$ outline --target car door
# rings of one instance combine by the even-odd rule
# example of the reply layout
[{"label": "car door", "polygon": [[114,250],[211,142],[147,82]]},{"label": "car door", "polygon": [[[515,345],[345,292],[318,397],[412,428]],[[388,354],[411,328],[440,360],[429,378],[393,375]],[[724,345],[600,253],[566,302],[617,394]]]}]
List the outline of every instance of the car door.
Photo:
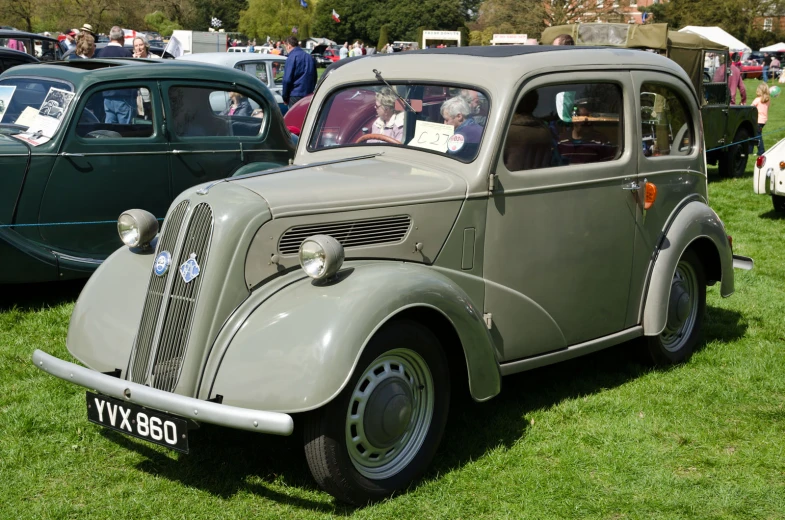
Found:
[{"label": "car door", "polygon": [[728,81],[730,73],[730,65],[728,53],[717,51],[704,51],[703,98],[701,108],[705,140],[712,148],[729,142],[734,136],[726,136],[728,121],[728,110],[730,99]]},{"label": "car door", "polygon": [[[169,182],[168,147],[161,128],[160,100],[154,84],[150,82],[128,82],[121,84],[105,84],[84,94],[72,116],[41,201],[40,222],[64,224],[41,227],[43,238],[53,249],[69,253],[78,258],[102,259],[121,246],[116,227],[117,218],[123,211],[133,208],[145,209],[160,218],[164,217],[172,196]],[[122,110],[124,119],[115,118],[113,108]]]},{"label": "car door", "polygon": [[624,122],[632,120],[634,106],[629,72],[549,74],[528,82],[517,98],[495,171],[495,184],[488,206],[483,273],[486,280],[485,313],[492,315],[492,332],[502,361],[510,361],[541,354],[612,334],[625,329],[635,230],[637,148],[630,145],[636,130]]},{"label": "car door", "polygon": [[[267,138],[271,121],[277,116],[264,98],[237,86],[232,87],[218,83],[190,83],[169,82],[163,85],[167,120],[167,132],[169,136],[171,152],[170,167],[172,174],[172,188],[176,194],[193,185],[231,176],[238,168],[249,163],[265,163],[283,165],[288,161],[288,151],[271,146]],[[232,110],[230,98],[232,93],[231,87],[241,97],[240,109]]]},{"label": "car door", "polygon": [[[700,115],[695,108],[695,103],[687,103],[693,95],[689,86],[678,79],[662,73],[636,71],[633,76],[641,118],[637,128],[642,151],[638,158],[639,183],[641,190],[636,211],[636,230],[628,326],[640,323],[641,303],[646,284],[649,267],[668,220],[685,200],[699,194],[706,200],[706,175],[695,166],[702,161],[703,149],[700,137]],[[646,182],[653,183],[657,190],[657,197],[649,208],[645,208],[643,193]]]}]

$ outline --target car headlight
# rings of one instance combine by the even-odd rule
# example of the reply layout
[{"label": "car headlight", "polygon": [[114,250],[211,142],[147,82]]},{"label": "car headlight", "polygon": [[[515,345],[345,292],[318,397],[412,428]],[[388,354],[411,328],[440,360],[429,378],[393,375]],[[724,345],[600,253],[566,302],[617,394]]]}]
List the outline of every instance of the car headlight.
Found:
[{"label": "car headlight", "polygon": [[335,239],[328,235],[315,235],[305,239],[300,246],[299,251],[299,260],[301,266],[308,276],[318,280],[328,278],[332,276],[341,268],[344,258],[344,250],[342,245]]},{"label": "car headlight", "polygon": [[138,209],[132,209],[122,213],[118,219],[118,232],[123,243],[129,247],[136,247],[147,248],[159,230],[158,222],[154,215],[144,210]]}]

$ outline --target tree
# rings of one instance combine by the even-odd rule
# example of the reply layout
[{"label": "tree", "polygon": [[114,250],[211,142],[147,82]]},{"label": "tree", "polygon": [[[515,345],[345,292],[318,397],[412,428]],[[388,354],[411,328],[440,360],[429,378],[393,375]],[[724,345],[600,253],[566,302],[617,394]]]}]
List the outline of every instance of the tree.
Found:
[{"label": "tree", "polygon": [[299,28],[309,24],[313,8],[310,4],[308,8],[303,8],[298,0],[249,0],[248,9],[240,12],[238,27],[240,31],[250,37],[257,38],[264,38],[268,36],[274,39],[283,39],[293,34],[292,29],[297,26],[299,36]]},{"label": "tree", "polygon": [[[466,15],[461,0],[320,0],[314,12],[312,27],[314,34],[327,37],[340,42],[361,39],[368,42],[376,42],[382,26],[387,24],[389,39],[394,40],[407,40],[412,41],[416,38],[418,26],[423,26],[430,30],[459,30],[466,22]],[[334,9],[340,16],[340,23],[334,22],[331,15]]]},{"label": "tree", "polygon": [[174,30],[182,29],[182,26],[176,22],[169,20],[160,10],[145,16],[144,20],[147,25],[147,27],[157,32],[166,37],[170,36]]},{"label": "tree", "polygon": [[38,11],[38,3],[34,0],[4,0],[0,2],[0,12],[2,12],[5,23],[13,23],[31,33],[33,29],[33,23]]},{"label": "tree", "polygon": [[227,31],[234,31],[238,28],[241,12],[249,7],[249,0],[193,0],[194,5],[196,12],[195,21],[198,25],[200,30],[206,30],[210,25],[212,18],[216,18],[222,21],[221,27]]},{"label": "tree", "polygon": [[[529,38],[539,38],[544,27],[547,13],[544,3],[540,0],[485,0],[481,6],[479,16],[477,20],[477,28],[484,33],[490,28],[490,32],[527,34]],[[486,41],[484,35],[482,41]]]},{"label": "tree", "polygon": [[379,39],[377,43],[377,49],[381,51],[389,42],[390,44],[387,24],[381,26]]}]

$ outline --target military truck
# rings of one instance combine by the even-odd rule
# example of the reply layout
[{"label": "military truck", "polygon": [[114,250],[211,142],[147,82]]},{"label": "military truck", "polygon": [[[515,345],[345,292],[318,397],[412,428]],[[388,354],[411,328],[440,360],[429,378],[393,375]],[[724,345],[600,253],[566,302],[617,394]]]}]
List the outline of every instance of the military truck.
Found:
[{"label": "military truck", "polygon": [[687,72],[702,103],[701,109],[707,161],[711,165],[718,165],[720,176],[743,176],[754,142],[751,138],[757,134],[757,109],[751,106],[735,105],[730,98],[728,82],[730,70],[729,51],[727,47],[696,35],[669,30],[666,24],[628,24],[582,23],[549,27],[543,31],[541,41],[542,45],[550,45],[560,34],[570,34],[577,46],[606,46],[650,50],[669,57]]}]

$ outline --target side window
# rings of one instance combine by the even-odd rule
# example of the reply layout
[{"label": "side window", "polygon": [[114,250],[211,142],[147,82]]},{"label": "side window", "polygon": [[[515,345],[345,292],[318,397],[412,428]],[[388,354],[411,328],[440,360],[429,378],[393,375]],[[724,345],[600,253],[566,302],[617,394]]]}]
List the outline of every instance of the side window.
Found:
[{"label": "side window", "polygon": [[641,105],[642,147],[644,156],[649,157],[672,155],[687,155],[692,152],[693,142],[693,131],[686,103],[675,91],[666,86],[648,83],[644,83],[641,90]]},{"label": "side window", "polygon": [[266,64],[264,63],[247,63],[242,66],[244,71],[256,77],[263,83],[266,85],[268,84],[268,78]]},{"label": "side window", "polygon": [[274,61],[271,65],[274,84],[279,86],[282,85],[284,75],[285,67],[285,62],[280,62]]},{"label": "side window", "polygon": [[262,132],[267,112],[266,105],[239,92],[211,88],[195,87],[175,87],[170,88],[168,94],[171,113],[169,117],[174,133],[179,137],[206,137],[257,136]]},{"label": "side window", "polygon": [[125,88],[99,91],[92,94],[85,105],[78,122],[76,132],[81,137],[90,139],[95,138],[146,138],[154,136],[153,113],[150,90],[146,88]]},{"label": "side window", "polygon": [[726,53],[720,52],[712,52],[704,51],[703,76],[703,103],[710,105],[727,105],[729,92],[728,87],[728,79],[730,72],[728,68],[728,57]]},{"label": "side window", "polygon": [[621,87],[610,83],[573,84],[552,85],[527,92],[520,101],[513,115],[504,148],[503,159],[507,170],[515,171],[611,161],[619,158],[623,150],[623,108]]}]

